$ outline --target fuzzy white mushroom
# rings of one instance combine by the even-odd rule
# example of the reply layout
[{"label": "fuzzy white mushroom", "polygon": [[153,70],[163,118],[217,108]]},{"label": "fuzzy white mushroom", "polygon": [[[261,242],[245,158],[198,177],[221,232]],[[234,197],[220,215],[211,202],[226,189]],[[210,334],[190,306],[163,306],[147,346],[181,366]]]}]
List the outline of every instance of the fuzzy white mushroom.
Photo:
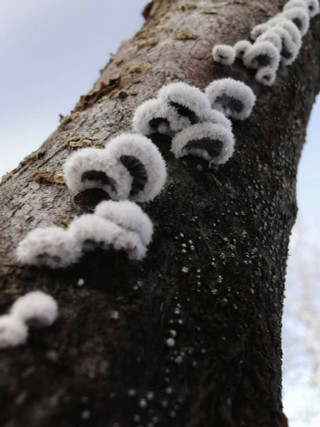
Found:
[{"label": "fuzzy white mushroom", "polygon": [[57,268],[65,268],[77,260],[77,251],[72,242],[67,231],[57,226],[51,226],[53,227],[37,228],[29,232],[19,244],[16,250],[16,257],[19,262],[26,265],[47,266],[54,269]]},{"label": "fuzzy white mushroom", "polygon": [[13,347],[23,344],[27,340],[28,334],[28,329],[26,325],[18,318],[14,316],[10,315],[4,315],[0,317],[0,349],[6,348]]},{"label": "fuzzy white mushroom", "polygon": [[319,14],[320,12],[320,7],[319,0],[305,0],[306,4],[307,4],[307,8],[310,18],[312,18]]},{"label": "fuzzy white mushroom", "polygon": [[228,119],[224,113],[215,109],[214,110],[212,109],[211,111],[210,118],[209,122],[220,125],[224,127],[229,131],[232,132],[232,124],[231,120]]},{"label": "fuzzy white mushroom", "polygon": [[142,241],[143,245],[148,246],[151,241],[153,230],[153,225],[148,215],[144,213],[140,206],[133,202],[127,201],[113,202],[115,201],[103,201],[95,209],[94,215],[108,220],[129,231],[137,233]]},{"label": "fuzzy white mushroom", "polygon": [[234,63],[236,55],[235,51],[233,47],[233,46],[225,44],[218,44],[213,47],[212,54],[214,61],[226,65],[231,65]]},{"label": "fuzzy white mushroom", "polygon": [[301,46],[302,40],[302,36],[300,32],[297,27],[293,24],[293,22],[285,18],[281,17],[276,19],[272,25],[275,29],[281,28],[285,30],[290,34],[292,41],[296,44]]},{"label": "fuzzy white mushroom", "polygon": [[93,251],[99,248],[106,250],[114,250],[118,251],[122,250],[127,252],[129,258],[135,260],[140,260],[146,255],[146,249],[137,233],[126,230],[112,222],[96,215],[85,214],[73,220],[69,227],[69,233],[73,238],[75,246],[81,249],[82,255],[89,251]]},{"label": "fuzzy white mushroom", "polygon": [[281,38],[282,43],[282,47],[280,52],[281,56],[281,60],[285,65],[289,65],[293,63],[295,60],[300,50],[302,42],[301,41],[301,36],[297,43],[294,42],[289,31],[288,31],[283,27],[279,25],[278,27],[278,25],[274,27],[274,31],[278,33]]},{"label": "fuzzy white mushroom", "polygon": [[252,44],[247,40],[239,40],[234,46],[236,56],[238,59],[242,59],[247,50],[248,49],[250,48]]},{"label": "fuzzy white mushroom", "polygon": [[296,8],[291,8],[282,12],[281,16],[286,18],[294,23],[297,27],[302,35],[302,36],[306,34],[309,28],[309,24],[310,20],[309,14],[303,8],[299,7],[294,7]]},{"label": "fuzzy white mushroom", "polygon": [[266,31],[271,28],[269,23],[261,23],[263,24],[259,24],[254,27],[253,28],[251,31],[251,37],[254,41],[255,40]]},{"label": "fuzzy white mushroom", "polygon": [[193,155],[208,161],[210,165],[213,164],[218,165],[226,163],[228,159],[232,156],[234,149],[234,138],[232,132],[228,131],[225,127],[207,122],[203,122],[189,127],[180,132],[173,138],[171,150],[177,159],[189,155]]},{"label": "fuzzy white mushroom", "polygon": [[272,86],[276,78],[276,72],[273,68],[269,67],[263,67],[258,70],[255,76],[255,79],[260,83],[267,86]]},{"label": "fuzzy white mushroom", "polygon": [[37,327],[46,327],[52,325],[58,317],[58,306],[56,300],[51,296],[47,294],[40,291],[35,291],[27,294],[17,299],[13,305],[11,309],[11,315],[17,318],[21,321],[25,323],[30,327],[32,326]]},{"label": "fuzzy white mushroom", "polygon": [[283,11],[288,10],[292,8],[300,7],[304,9],[306,12],[308,9],[308,8],[307,4],[305,0],[290,0],[284,5],[283,10]]},{"label": "fuzzy white mushroom", "polygon": [[132,183],[128,199],[141,202],[148,202],[154,199],[162,190],[166,180],[166,167],[164,159],[156,146],[147,137],[136,134],[121,134],[107,143],[105,151],[108,156],[127,169],[132,179]]},{"label": "fuzzy white mushroom", "polygon": [[267,67],[273,68],[273,69],[277,70],[280,60],[280,56],[279,52],[271,42],[267,41],[263,41],[259,42],[255,42],[246,52],[243,58],[243,62],[246,67],[256,69]]},{"label": "fuzzy white mushroom", "polygon": [[206,97],[201,90],[194,86],[181,82],[176,82],[164,86],[159,90],[158,95],[159,100],[168,105],[170,109],[170,115],[169,120],[171,129],[174,133],[179,131],[192,124],[204,121],[209,120],[211,112],[210,105]]},{"label": "fuzzy white mushroom", "polygon": [[312,18],[318,14],[319,12],[319,4],[318,0],[289,0],[285,5],[283,9],[283,11],[285,11],[294,8],[299,7],[303,9],[309,14],[310,18]]},{"label": "fuzzy white mushroom", "polygon": [[282,46],[282,42],[281,38],[274,28],[271,28],[261,34],[256,40],[256,44],[257,43],[264,41],[267,41],[273,44],[275,48],[279,51],[281,51]]},{"label": "fuzzy white mushroom", "polygon": [[211,104],[212,108],[224,113],[227,117],[231,117],[235,119],[242,120],[248,118],[255,103],[256,98],[251,88],[244,83],[230,78],[213,81],[206,89],[205,92]]},{"label": "fuzzy white mushroom", "polygon": [[67,186],[74,195],[86,189],[99,188],[103,189],[112,199],[117,200],[127,199],[129,195],[132,185],[132,178],[127,168],[121,162],[107,154],[106,149],[89,148],[85,148],[75,152],[68,157],[64,166],[64,175]]},{"label": "fuzzy white mushroom", "polygon": [[[157,133],[167,135],[171,135],[172,131],[170,130],[169,115],[170,117],[169,110],[170,109],[166,103],[159,99],[151,99],[142,103],[135,111],[132,122],[132,125],[135,132],[148,136]],[[173,112],[174,116],[176,117],[178,113]],[[172,114],[172,108],[170,112]]]}]

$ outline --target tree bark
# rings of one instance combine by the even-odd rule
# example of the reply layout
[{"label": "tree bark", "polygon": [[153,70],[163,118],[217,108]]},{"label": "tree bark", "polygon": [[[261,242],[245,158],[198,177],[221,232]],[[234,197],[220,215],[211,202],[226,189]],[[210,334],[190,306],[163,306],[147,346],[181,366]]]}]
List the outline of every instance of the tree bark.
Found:
[{"label": "tree bark", "polygon": [[[262,3],[257,0],[194,3],[194,7],[175,0],[154,0],[144,9],[145,25],[131,40],[124,42],[102,72],[92,91],[81,98],[72,113],[37,151],[23,161],[15,171],[4,177],[0,190],[0,264],[1,290],[0,310],[4,313],[18,296],[35,289],[42,289],[58,299],[61,317],[52,328],[33,330],[27,344],[11,350],[2,350],[0,360],[0,425],[8,427],[70,427],[86,425],[97,427],[158,426],[171,427],[282,427],[287,426],[281,403],[281,321],[288,241],[296,215],[296,173],[311,108],[320,86],[320,18],[313,19],[297,61],[291,66],[280,70],[274,87],[264,87],[255,82],[253,73],[237,62],[231,68],[214,64],[210,56],[213,43],[235,42],[248,36],[252,27],[278,12],[285,1],[273,0]],[[15,262],[14,249],[28,231],[40,225],[67,225],[74,216],[90,210],[103,197],[99,192],[72,200],[60,173],[65,159],[74,148],[92,145],[99,146],[118,131],[129,130],[133,112],[142,101],[155,95],[164,83],[181,80],[203,88],[211,81],[226,76],[246,81],[258,96],[252,117],[243,122],[234,122],[236,153],[226,165],[210,170],[195,160],[177,161],[170,152],[168,141],[158,138],[156,142],[167,162],[168,178],[165,190],[155,201],[143,207],[156,225],[155,234],[146,259],[139,263],[130,262],[123,254],[96,254],[86,258],[80,265],[63,271],[22,267]],[[166,345],[169,337],[174,337],[174,346]],[[84,279],[84,286],[78,286],[79,278]]]}]

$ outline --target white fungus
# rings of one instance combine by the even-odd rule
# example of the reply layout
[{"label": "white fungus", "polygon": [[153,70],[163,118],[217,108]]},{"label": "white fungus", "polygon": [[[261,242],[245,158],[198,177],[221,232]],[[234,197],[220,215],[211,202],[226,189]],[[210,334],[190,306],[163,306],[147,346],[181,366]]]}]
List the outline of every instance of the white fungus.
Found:
[{"label": "white fungus", "polygon": [[77,251],[66,230],[56,226],[41,228],[37,228],[29,232],[19,244],[16,250],[16,257],[19,262],[26,265],[48,266],[54,269],[57,268],[63,268],[75,262],[78,256]]},{"label": "white fungus", "polygon": [[74,195],[86,189],[95,188],[101,188],[114,200],[123,200],[130,199],[141,202],[150,201],[159,194],[163,187],[166,177],[166,170],[165,163],[158,149],[149,139],[144,136],[135,134],[121,134],[108,142],[105,149],[88,148],[80,150],[70,156],[67,160],[64,167],[64,174],[67,186]]},{"label": "white fungus", "polygon": [[171,83],[162,87],[158,93],[158,98],[163,102],[169,106],[169,121],[171,130],[175,133],[183,129],[187,126],[200,122],[210,120],[211,109],[208,100],[201,90],[191,85],[181,82],[177,82],[175,83]]},{"label": "white fungus", "polygon": [[[107,250],[126,251],[130,259],[139,260],[145,256],[148,244],[151,242],[153,227],[149,218],[137,204],[127,201],[120,202],[106,201],[97,206],[94,214],[86,214],[76,218],[70,223],[68,230],[57,227],[40,228],[31,231],[19,245],[17,251],[17,258],[23,264],[39,266],[45,265],[51,268],[65,268],[72,264],[77,263],[86,252],[100,248]],[[37,294],[32,299],[34,305],[38,303],[41,311],[41,304],[51,304],[47,299]],[[85,282],[81,278],[78,283],[79,287]],[[30,302],[31,296],[26,300]]]},{"label": "white fungus", "polygon": [[177,134],[173,139],[172,144],[172,151],[177,159],[188,155],[193,155],[208,161],[210,165],[214,164],[218,165],[226,163],[228,159],[232,156],[234,148],[234,138],[232,133],[223,126],[206,122],[194,125],[193,125]]},{"label": "white fungus", "polygon": [[300,7],[304,9],[306,11],[308,11],[308,7],[306,1],[304,0],[290,0],[284,5],[283,10],[284,11],[293,8]]},{"label": "white fungus", "polygon": [[140,260],[146,255],[146,248],[142,243],[140,238],[136,233],[127,231],[110,221],[94,215],[86,214],[73,220],[70,225],[68,231],[73,238],[75,247],[81,250],[82,255],[88,252],[93,251],[99,248],[106,250],[112,249],[118,251],[122,250],[127,252],[129,258],[135,260]]},{"label": "white fungus", "polygon": [[266,67],[274,68],[272,69],[277,70],[279,65],[280,60],[280,56],[279,52],[271,42],[267,41],[260,42],[255,42],[246,52],[243,58],[243,64],[249,68],[258,69]]},{"label": "white fungus", "polygon": [[67,186],[74,195],[86,189],[99,188],[103,189],[112,199],[116,200],[127,199],[129,195],[132,184],[132,178],[127,168],[120,162],[109,156],[105,149],[89,148],[85,148],[75,152],[68,157],[64,166],[64,175]]},{"label": "white fungus", "polygon": [[282,43],[282,47],[280,52],[281,56],[281,61],[286,65],[288,65],[292,64],[295,60],[298,54],[301,47],[301,36],[297,43],[294,42],[292,38],[290,33],[284,27],[280,26],[275,26],[274,29],[279,35],[281,37]]},{"label": "white fungus", "polygon": [[294,8],[300,8],[304,9],[309,15],[311,19],[319,13],[319,4],[318,0],[289,0],[285,5],[283,8],[283,12],[284,11]]},{"label": "white fungus", "polygon": [[255,76],[255,79],[260,83],[264,85],[269,86],[273,85],[274,82],[276,78],[276,73],[274,69],[270,67],[263,67],[258,70]]},{"label": "white fungus", "polygon": [[151,240],[153,231],[153,226],[150,219],[137,204],[129,201],[122,201],[118,202],[110,201],[103,201],[95,209],[94,215],[109,220],[128,231],[137,233],[145,246],[148,246]]},{"label": "white fungus", "polygon": [[162,190],[166,180],[166,166],[163,158],[157,147],[146,136],[135,134],[121,134],[108,142],[105,151],[108,157],[113,159],[127,169],[131,177],[132,181],[129,197],[132,200],[140,202],[148,202],[154,199]]},{"label": "white fungus", "polygon": [[264,23],[256,25],[251,31],[251,35],[250,33],[252,39],[255,40],[266,31],[271,28],[270,27],[269,20],[268,23]]},{"label": "white fungus", "polygon": [[230,78],[213,81],[206,89],[205,92],[211,104],[212,108],[224,113],[227,117],[231,117],[235,119],[242,120],[248,118],[255,103],[256,98],[251,88],[244,83]]},{"label": "white fungus", "polygon": [[237,58],[240,59],[242,59],[244,55],[247,50],[252,44],[247,40],[239,40],[234,46],[235,53]]},{"label": "white fungus", "polygon": [[215,110],[212,109],[211,111],[210,118],[211,119],[207,121],[214,123],[212,124],[217,124],[222,126],[226,128],[228,131],[232,132],[232,123],[221,111]]},{"label": "white fungus", "polygon": [[212,54],[214,61],[226,65],[231,65],[234,63],[236,56],[235,49],[230,45],[222,44],[218,44],[213,47]]},{"label": "white fungus", "polygon": [[[280,59],[283,64],[288,66],[294,62],[300,50],[302,43],[302,36],[305,35],[309,27],[310,17],[317,15],[320,11],[320,6],[318,0],[289,0],[284,6],[282,11],[267,21],[254,27],[251,32],[251,38],[256,42],[250,47],[243,41],[239,41],[239,57],[243,57],[243,62],[246,67],[257,69],[256,80],[262,84],[271,85],[274,83],[279,65]],[[245,53],[241,50],[242,42]]]},{"label": "white fungus", "polygon": [[306,34],[309,28],[309,22],[310,20],[308,12],[306,12],[303,8],[299,7],[294,7],[296,8],[291,8],[282,12],[281,15],[282,16],[293,22],[297,27],[303,36]]},{"label": "white fungus", "polygon": [[28,329],[26,325],[18,318],[14,316],[10,315],[4,315],[0,317],[0,349],[17,346],[23,344],[27,340],[28,334]]},{"label": "white fungus", "polygon": [[306,4],[307,4],[307,8],[310,18],[312,18],[319,14],[320,12],[320,7],[319,0],[305,0]]},{"label": "white fungus", "polygon": [[302,40],[302,36],[300,32],[296,26],[289,20],[285,18],[280,17],[274,22],[273,26],[277,29],[281,28],[285,30],[290,34],[292,41],[296,44],[301,46]]},{"label": "white fungus", "polygon": [[170,130],[169,115],[169,109],[168,104],[159,99],[151,99],[142,103],[135,111],[132,122],[132,125],[135,132],[148,136],[156,133],[168,135],[172,135],[172,131]]},{"label": "white fungus", "polygon": [[13,305],[11,309],[11,315],[17,318],[29,326],[42,327],[46,327],[52,325],[55,321],[58,315],[58,307],[57,303],[53,297],[40,291],[34,291],[36,292],[31,292],[17,299],[17,300]]},{"label": "white fungus", "polygon": [[281,51],[282,43],[281,38],[274,28],[269,28],[268,30],[264,32],[256,39],[256,43],[258,43],[262,41],[268,41],[273,44],[276,49],[280,51]]}]

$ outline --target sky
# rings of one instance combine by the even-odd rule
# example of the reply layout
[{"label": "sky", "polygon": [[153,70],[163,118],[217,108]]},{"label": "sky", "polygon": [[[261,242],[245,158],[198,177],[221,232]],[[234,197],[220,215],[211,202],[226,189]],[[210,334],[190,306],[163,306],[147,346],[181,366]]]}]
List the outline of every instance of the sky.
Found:
[{"label": "sky", "polygon": [[[130,37],[136,32],[143,22],[141,11],[147,0],[94,0],[0,0],[0,48],[1,56],[0,79],[0,176],[14,168],[24,157],[40,147],[42,143],[55,129],[59,122],[59,114],[67,115],[81,95],[90,90],[101,69],[107,62],[111,53],[115,53],[121,41]],[[299,170],[298,187],[299,220],[310,235],[319,236],[320,195],[320,98],[318,97],[307,131],[307,142],[304,148]],[[289,412],[296,407],[295,401],[303,402],[304,388],[285,389],[285,403]],[[303,417],[295,413],[295,419],[291,422],[291,427],[308,427]],[[320,422],[313,426],[320,426]],[[292,393],[293,397],[287,398]]]},{"label": "sky", "polygon": [[143,20],[141,13],[146,0],[123,0],[117,1],[103,0],[17,0],[0,0],[0,48],[1,56],[0,79],[0,176],[14,168],[27,155],[38,148],[41,144],[57,127],[59,120],[59,113],[65,115],[69,113],[81,95],[89,91],[98,77],[99,71],[107,63],[111,53],[115,53],[121,41],[132,36],[142,24]]}]

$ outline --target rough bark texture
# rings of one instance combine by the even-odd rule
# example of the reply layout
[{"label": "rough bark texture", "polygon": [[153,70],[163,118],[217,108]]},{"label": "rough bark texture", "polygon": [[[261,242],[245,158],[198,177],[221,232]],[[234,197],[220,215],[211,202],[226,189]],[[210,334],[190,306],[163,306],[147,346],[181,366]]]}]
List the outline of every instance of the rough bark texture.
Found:
[{"label": "rough bark texture", "polygon": [[[210,53],[215,42],[234,42],[248,36],[251,28],[277,12],[283,4],[284,0],[256,1],[195,2],[193,8],[175,0],[154,0],[144,11],[146,23],[133,39],[123,43],[102,72],[92,92],[81,98],[74,111],[36,153],[24,160],[14,173],[6,177],[0,188],[0,264],[1,290],[0,309],[3,313],[20,294],[39,288],[55,296],[60,304],[61,316],[54,326],[45,330],[33,330],[27,345],[0,353],[0,425],[8,427],[71,427],[78,426],[107,427],[149,426],[182,427],[286,427],[281,404],[281,320],[288,240],[296,214],[295,190],[297,166],[305,136],[305,130],[320,80],[320,18],[313,19],[298,59],[293,66],[281,69],[276,83],[271,89],[255,83],[254,74],[237,63],[230,68],[213,64]],[[28,230],[41,225],[67,225],[73,216],[88,210],[102,196],[97,192],[95,200],[84,197],[73,202],[59,172],[70,151],[80,146],[99,145],[120,130],[128,130],[133,111],[143,100],[153,96],[164,83],[181,80],[204,88],[211,80],[230,75],[250,84],[259,99],[250,120],[233,123],[237,142],[235,155],[226,165],[212,170],[200,169],[196,160],[176,161],[170,152],[168,141],[156,140],[167,162],[168,179],[165,191],[153,202],[144,207],[157,228],[146,260],[138,264],[129,262],[123,254],[95,254],[76,267],[62,272],[18,266],[14,259],[14,248]],[[174,347],[169,347],[165,341],[176,332]],[[83,278],[86,284],[78,286],[78,278]]]}]

